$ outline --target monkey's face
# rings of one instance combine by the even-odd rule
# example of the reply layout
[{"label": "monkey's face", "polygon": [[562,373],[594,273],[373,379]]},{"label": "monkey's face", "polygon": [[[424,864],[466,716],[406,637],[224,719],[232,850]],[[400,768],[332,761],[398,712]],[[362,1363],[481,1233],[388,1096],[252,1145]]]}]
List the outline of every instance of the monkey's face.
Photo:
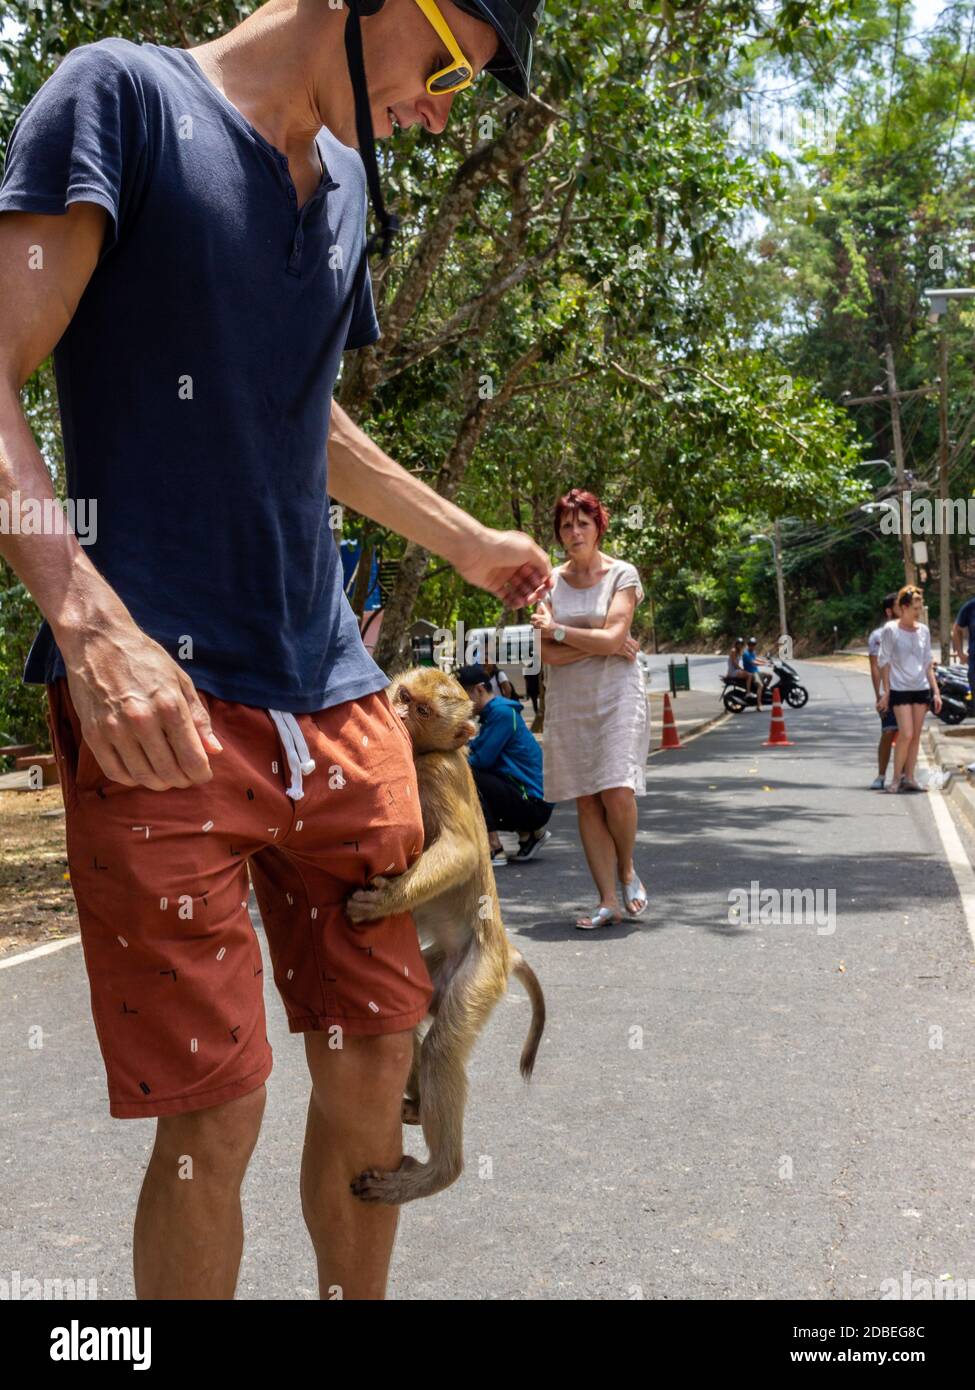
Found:
[{"label": "monkey's face", "polygon": [[415,668],[395,680],[389,688],[389,695],[395,712],[406,724],[416,753],[439,751],[448,752],[464,746],[477,730],[471,719],[473,705],[463,689],[454,678],[435,668]]}]

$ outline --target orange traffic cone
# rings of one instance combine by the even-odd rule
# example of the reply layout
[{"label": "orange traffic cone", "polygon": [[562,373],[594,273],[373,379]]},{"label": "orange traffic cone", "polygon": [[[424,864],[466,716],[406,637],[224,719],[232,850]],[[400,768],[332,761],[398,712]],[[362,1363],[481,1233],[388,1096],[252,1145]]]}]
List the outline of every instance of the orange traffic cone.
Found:
[{"label": "orange traffic cone", "polygon": [[781,698],[779,690],[775,689],[773,693],[773,703],[769,739],[764,742],[762,746],[793,746],[792,742],[787,737]]},{"label": "orange traffic cone", "polygon": [[664,704],[661,749],[673,749],[682,747],[674,717],[669,693],[664,692]]}]

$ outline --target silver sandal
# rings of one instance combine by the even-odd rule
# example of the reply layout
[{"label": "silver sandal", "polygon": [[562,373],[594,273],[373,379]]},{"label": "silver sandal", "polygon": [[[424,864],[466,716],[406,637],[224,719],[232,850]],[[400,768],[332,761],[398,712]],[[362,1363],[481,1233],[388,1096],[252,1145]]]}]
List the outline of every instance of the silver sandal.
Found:
[{"label": "silver sandal", "polygon": [[587,922],[578,921],[574,924],[578,930],[594,930],[609,925],[621,924],[622,916],[617,909],[604,906],[600,906]]},{"label": "silver sandal", "polygon": [[[628,915],[635,918],[640,917],[648,906],[648,894],[638,875],[634,873],[633,877],[628,884],[621,884],[624,900],[627,906]],[[630,911],[630,904],[641,899],[644,905],[636,911]]]}]

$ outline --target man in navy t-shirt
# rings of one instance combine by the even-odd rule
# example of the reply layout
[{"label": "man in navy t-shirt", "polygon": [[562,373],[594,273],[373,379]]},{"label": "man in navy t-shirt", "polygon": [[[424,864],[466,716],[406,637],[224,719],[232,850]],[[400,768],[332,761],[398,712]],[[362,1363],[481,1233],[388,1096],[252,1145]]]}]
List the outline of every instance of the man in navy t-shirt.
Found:
[{"label": "man in navy t-shirt", "polygon": [[975,597],[966,601],[959,610],[952,631],[952,647],[961,662],[968,662],[970,687],[975,691]]},{"label": "man in navy t-shirt", "polygon": [[[412,1029],[428,1010],[432,990],[409,916],[354,931],[342,908],[348,893],[377,875],[403,872],[423,849],[410,742],[382,692],[387,679],[366,654],[342,586],[330,497],[448,558],[464,577],[519,607],[548,579],[548,557],[523,534],[490,532],[399,467],[331,401],[342,353],[378,338],[365,246],[366,179],[356,146],[365,101],[378,136],[416,124],[441,132],[457,89],[486,67],[520,96],[527,93],[538,0],[401,0],[342,7],[270,2],[230,33],[191,51],[111,39],[71,51],[21,114],[8,148],[0,197],[0,494],[8,518],[54,499],[47,468],[20,410],[20,387],[53,350],[70,500],[89,504],[90,546],[58,527],[7,526],[0,548],[45,615],[24,678],[46,685],[66,812],[70,865],[112,1115],[158,1119],[135,1238],[136,1294],[151,1298],[233,1297],[241,1249],[239,1187],[257,1136],[271,1062],[263,1011],[261,953],[247,913],[249,867],[291,1032],[304,1032],[312,1089],[300,1187],[324,1296],[382,1297],[396,1222],[395,1206],[384,1206],[383,1175],[402,1162],[401,1098],[412,1060]],[[362,39],[365,69],[345,53],[353,19]],[[194,1155],[193,1183],[180,1181],[183,1154]]]}]

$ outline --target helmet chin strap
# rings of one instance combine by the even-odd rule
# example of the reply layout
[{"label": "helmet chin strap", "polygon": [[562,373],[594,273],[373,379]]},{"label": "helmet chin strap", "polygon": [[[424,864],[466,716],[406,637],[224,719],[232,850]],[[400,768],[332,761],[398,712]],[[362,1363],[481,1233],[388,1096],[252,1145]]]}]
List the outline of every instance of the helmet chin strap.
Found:
[{"label": "helmet chin strap", "polygon": [[347,0],[348,15],[344,33],[345,48],[354,97],[357,138],[360,155],[363,161],[371,200],[380,227],[368,242],[367,253],[372,254],[378,249],[384,259],[389,257],[393,239],[400,226],[399,218],[385,208],[376,156],[374,133],[362,45],[360,11],[370,15],[382,7],[383,0],[376,4],[374,0]]}]

